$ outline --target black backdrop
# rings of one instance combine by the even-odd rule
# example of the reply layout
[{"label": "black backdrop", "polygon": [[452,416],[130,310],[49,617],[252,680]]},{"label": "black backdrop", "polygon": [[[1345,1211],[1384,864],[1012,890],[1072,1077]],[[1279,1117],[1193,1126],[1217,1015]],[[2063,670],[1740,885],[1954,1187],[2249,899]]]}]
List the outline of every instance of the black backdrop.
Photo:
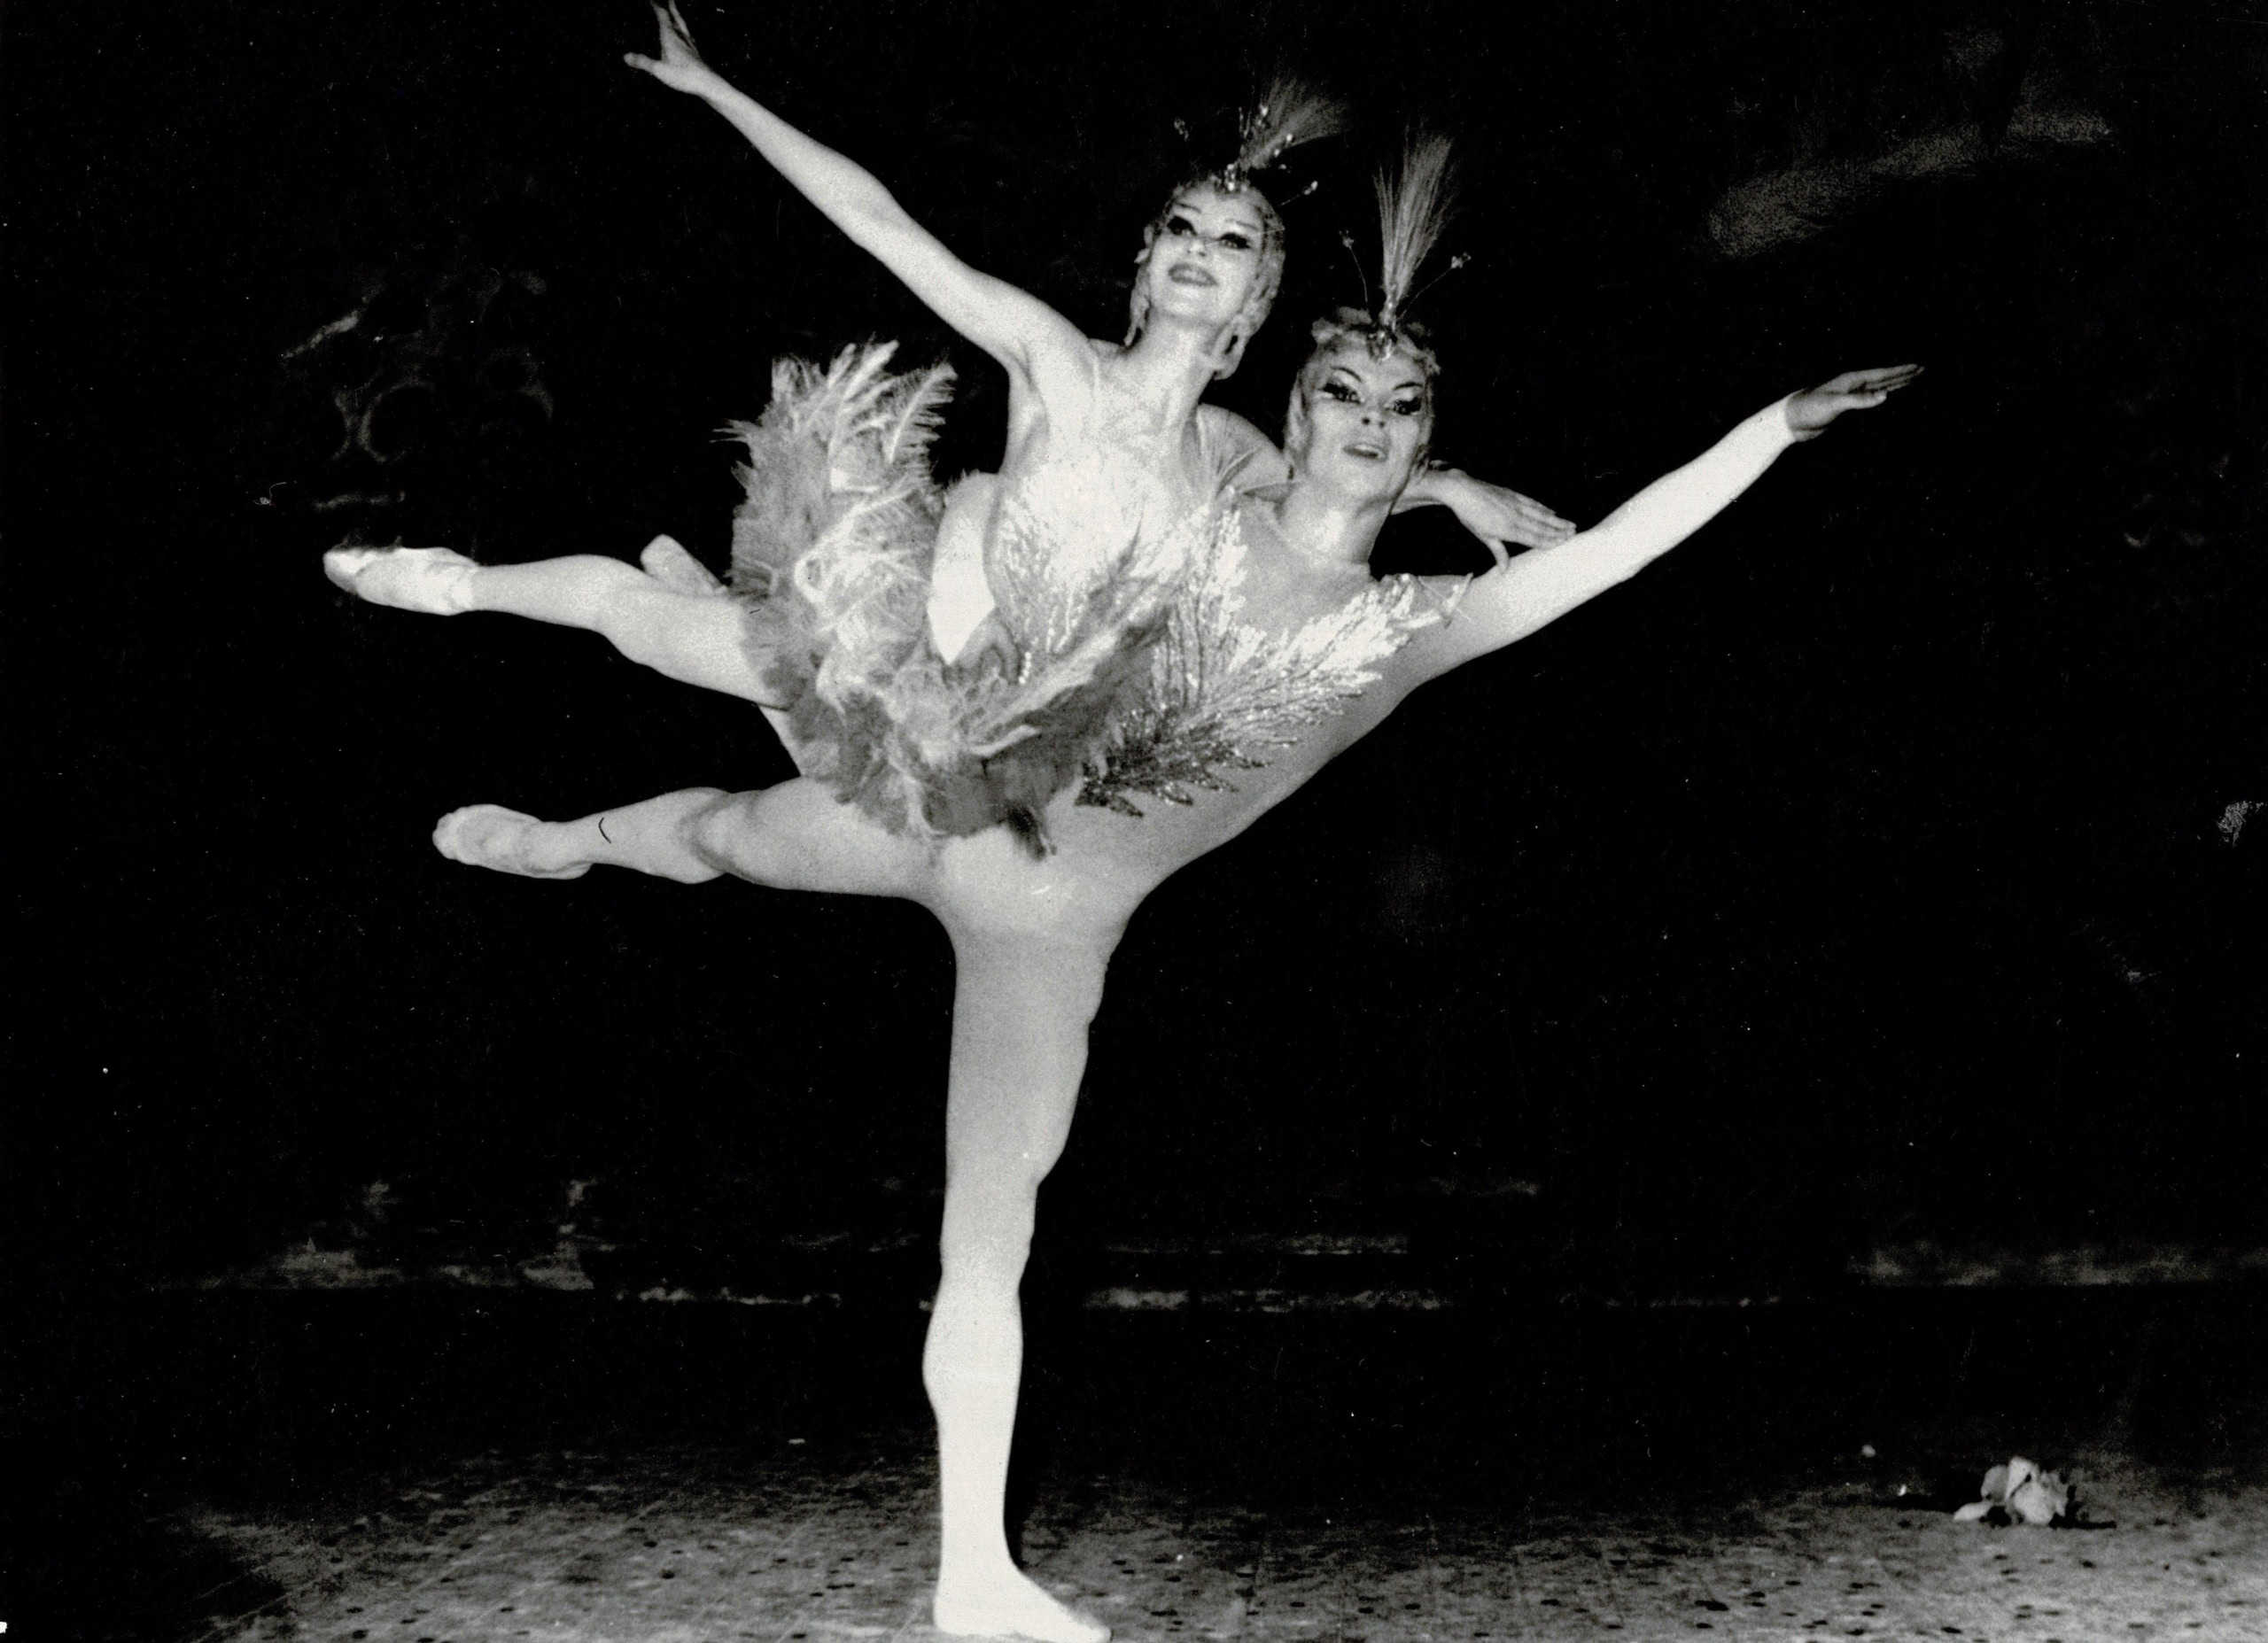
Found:
[{"label": "black backdrop", "polygon": [[[1140,7],[967,4],[695,8],[694,27],[726,72],[877,171],[956,249],[1111,335],[1139,223],[1184,162],[1171,123],[1230,105],[1278,58],[1347,88],[1371,128],[1313,167],[1278,321],[1222,398],[1272,427],[1308,314],[1349,295],[1338,227],[1368,228],[1362,163],[1414,114],[1461,137],[1471,267],[1429,299],[1447,360],[1441,453],[1588,520],[1759,403],[1842,368],[1922,358],[1931,375],[1892,409],[1796,453],[1717,527],[1633,585],[1428,694],[1261,828],[1156,896],[1117,958],[1077,1134],[1049,1211],[1066,1228],[1295,1231],[1449,1215],[1484,1245],[1504,1204],[1541,1217],[1565,1258],[1613,1282],[1782,1283],[1886,1239],[2249,1242],[2259,1238],[2260,889],[2264,748],[2260,216],[2250,168],[2267,29],[2197,8],[1737,4],[1701,5]],[[963,368],[948,465],[988,464],[1002,415],[998,379],[764,169],[717,119],[617,65],[651,33],[633,4],[309,4],[10,9],[7,565],[20,928],[10,1167],[31,1251],[66,1283],[218,1270],[406,1199],[435,1251],[517,1248],[579,1179],[621,1236],[734,1244],[773,1228],[917,1221],[935,1181],[949,976],[942,937],[908,908],[607,877],[537,886],[445,865],[424,841],[431,818],[478,799],[564,815],[684,785],[758,786],[788,771],[752,715],[643,676],[584,636],[358,608],[322,583],[315,555],[341,535],[456,542],[495,559],[631,549],[664,529],[714,555],[734,492],[714,427],[759,407],[767,360],[879,334]],[[1396,527],[1391,566],[1475,567],[1479,551],[1437,519]],[[352,446],[333,391],[418,377]],[[367,298],[361,333],[291,352]]]}]

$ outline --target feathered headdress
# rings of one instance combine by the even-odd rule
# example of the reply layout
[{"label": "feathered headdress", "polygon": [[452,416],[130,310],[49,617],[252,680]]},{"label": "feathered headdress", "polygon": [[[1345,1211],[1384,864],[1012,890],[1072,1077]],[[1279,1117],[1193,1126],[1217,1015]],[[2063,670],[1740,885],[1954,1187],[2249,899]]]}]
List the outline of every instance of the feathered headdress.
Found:
[{"label": "feathered headdress", "polygon": [[[1313,329],[1318,350],[1348,339],[1359,339],[1376,360],[1399,350],[1411,356],[1432,376],[1438,368],[1422,327],[1407,319],[1408,306],[1422,291],[1415,287],[1418,273],[1442,234],[1454,210],[1448,137],[1411,136],[1397,173],[1381,169],[1374,177],[1381,244],[1381,276],[1374,308],[1341,308]],[[1448,272],[1462,267],[1468,259],[1461,253],[1452,259]],[[1351,253],[1352,234],[1341,236]]]},{"label": "feathered headdress", "polygon": [[[1254,177],[1276,167],[1291,149],[1338,133],[1346,124],[1344,105],[1306,82],[1281,74],[1273,80],[1262,99],[1239,114],[1237,152],[1222,166],[1200,171],[1167,198],[1165,208],[1146,226],[1136,267],[1143,268],[1171,212],[1173,201],[1185,188],[1201,182],[1247,198],[1261,220],[1260,267],[1251,292],[1235,325],[1226,357],[1216,375],[1225,376],[1233,371],[1246,345],[1267,316],[1281,283],[1284,262],[1284,225],[1276,206],[1254,183]],[[1138,275],[1130,300],[1127,342],[1130,345],[1147,326],[1147,298]],[[1186,125],[1177,122],[1185,140],[1190,135]]]},{"label": "feathered headdress", "polygon": [[1344,105],[1294,77],[1278,74],[1258,103],[1239,113],[1239,147],[1235,156],[1208,178],[1228,193],[1239,191],[1254,174],[1274,167],[1292,148],[1339,133],[1346,124]]}]

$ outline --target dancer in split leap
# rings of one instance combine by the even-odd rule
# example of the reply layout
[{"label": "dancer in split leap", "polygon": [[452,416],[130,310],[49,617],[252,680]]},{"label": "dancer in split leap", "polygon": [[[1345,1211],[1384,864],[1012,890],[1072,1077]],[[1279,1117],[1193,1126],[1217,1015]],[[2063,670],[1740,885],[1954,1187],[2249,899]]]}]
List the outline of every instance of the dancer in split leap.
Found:
[{"label": "dancer in split leap", "polygon": [[[934,639],[947,660],[990,644],[1006,655],[1028,648],[996,614],[990,571],[1005,523],[1024,552],[1071,555],[1091,589],[1126,580],[1127,559],[1153,537],[1208,506],[1224,481],[1252,487],[1285,477],[1283,455],[1243,418],[1200,400],[1208,384],[1233,371],[1274,301],[1285,264],[1284,223],[1256,180],[1293,148],[1337,128],[1336,106],[1298,85],[1281,81],[1240,123],[1242,146],[1220,167],[1177,188],[1144,234],[1123,343],[1094,342],[1039,300],[957,260],[860,167],[804,135],[734,88],[701,58],[675,6],[657,6],[659,56],[628,58],[631,65],[716,108],[804,196],[1008,374],[1009,435],[1001,475],[965,479],[946,499],[921,575]],[[599,554],[486,567],[447,549],[337,549],[326,561],[333,578],[368,601],[437,614],[492,609],[600,632],[625,655],[676,678],[760,703],[802,767],[802,744],[734,607],[712,601],[714,579],[666,536],[648,546],[639,568]],[[1541,547],[1564,540],[1573,526],[1522,495],[1449,469],[1421,469],[1398,504],[1446,504],[1503,563],[1506,543]],[[736,550],[743,592],[768,575]]]}]

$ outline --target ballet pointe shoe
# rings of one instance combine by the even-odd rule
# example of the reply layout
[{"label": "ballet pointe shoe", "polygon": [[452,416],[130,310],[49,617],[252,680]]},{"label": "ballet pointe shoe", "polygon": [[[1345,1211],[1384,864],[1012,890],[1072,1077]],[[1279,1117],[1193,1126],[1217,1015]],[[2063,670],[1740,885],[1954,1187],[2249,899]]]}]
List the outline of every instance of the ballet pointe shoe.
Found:
[{"label": "ballet pointe shoe", "polygon": [[674,539],[666,535],[659,535],[641,552],[639,562],[644,571],[673,593],[696,596],[719,596],[726,592],[724,585]]},{"label": "ballet pointe shoe", "polygon": [[470,578],[481,567],[465,555],[447,548],[402,548],[338,547],[323,554],[325,574],[334,584],[368,602],[423,614],[454,615],[472,609]]},{"label": "ballet pointe shoe", "polygon": [[463,808],[444,816],[433,829],[432,841],[437,850],[450,860],[520,876],[552,880],[577,879],[588,872],[591,862],[548,859],[540,846],[554,825],[500,806],[485,804]]},{"label": "ballet pointe shoe", "polygon": [[933,1602],[932,1616],[936,1630],[947,1636],[1028,1639],[1038,1643],[1109,1643],[1111,1628],[1056,1600],[1029,1578],[1011,1568],[997,1577],[969,1585],[940,1583]]}]

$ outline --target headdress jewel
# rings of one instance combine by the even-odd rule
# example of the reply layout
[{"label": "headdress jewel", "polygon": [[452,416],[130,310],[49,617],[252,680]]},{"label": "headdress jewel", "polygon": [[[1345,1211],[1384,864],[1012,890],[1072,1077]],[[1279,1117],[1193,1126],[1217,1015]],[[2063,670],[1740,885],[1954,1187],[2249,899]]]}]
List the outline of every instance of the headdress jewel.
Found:
[{"label": "headdress jewel", "polygon": [[1236,155],[1208,179],[1227,193],[1238,193],[1254,174],[1273,168],[1292,148],[1336,134],[1345,127],[1345,109],[1340,102],[1299,79],[1279,74],[1273,80],[1262,100],[1239,115],[1239,145]]}]

